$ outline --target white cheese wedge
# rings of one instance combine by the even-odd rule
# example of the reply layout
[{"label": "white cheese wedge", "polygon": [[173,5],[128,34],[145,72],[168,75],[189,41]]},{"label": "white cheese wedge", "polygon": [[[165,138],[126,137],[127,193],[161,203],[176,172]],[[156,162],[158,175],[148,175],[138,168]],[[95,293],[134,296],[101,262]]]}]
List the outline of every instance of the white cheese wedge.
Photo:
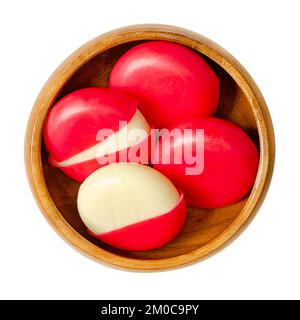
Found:
[{"label": "white cheese wedge", "polygon": [[116,163],[108,165],[97,170],[93,173],[84,181],[80,187],[78,197],[78,209],[81,218],[90,231],[96,234],[100,234],[115,230],[129,225],[149,219],[154,218],[169,212],[177,205],[180,199],[179,193],[175,187],[169,179],[154,169],[150,167],[142,165],[129,163]]}]

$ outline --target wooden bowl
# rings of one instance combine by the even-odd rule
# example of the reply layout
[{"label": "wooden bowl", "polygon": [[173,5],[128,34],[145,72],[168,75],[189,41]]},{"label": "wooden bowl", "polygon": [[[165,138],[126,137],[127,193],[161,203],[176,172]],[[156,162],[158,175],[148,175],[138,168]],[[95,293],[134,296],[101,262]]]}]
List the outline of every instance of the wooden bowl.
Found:
[{"label": "wooden bowl", "polygon": [[[176,267],[200,260],[218,251],[239,235],[252,219],[264,200],[271,179],[274,163],[274,137],[271,119],[265,102],[258,88],[246,70],[227,52],[216,44],[204,37],[190,31],[171,26],[159,25],[139,25],[119,29],[100,36],[84,45],[63,62],[48,80],[37,98],[28,122],[25,145],[25,159],[28,178],[35,198],[42,212],[57,232],[75,248],[98,261],[117,267],[138,270],[157,270]],[[189,208],[187,221],[180,235],[170,243],[161,248],[146,252],[127,252],[110,247],[89,235],[78,214],[76,201],[79,184],[69,178],[59,170],[49,166],[42,139],[44,121],[48,112],[56,101],[68,93],[83,87],[98,86],[106,86],[108,77],[114,63],[126,50],[141,42],[158,39],[176,42],[191,48],[204,57],[220,78],[221,94],[217,116],[234,121],[244,129],[256,144],[260,151],[260,161],[256,181],[250,193],[239,202],[219,209],[209,210]]]}]

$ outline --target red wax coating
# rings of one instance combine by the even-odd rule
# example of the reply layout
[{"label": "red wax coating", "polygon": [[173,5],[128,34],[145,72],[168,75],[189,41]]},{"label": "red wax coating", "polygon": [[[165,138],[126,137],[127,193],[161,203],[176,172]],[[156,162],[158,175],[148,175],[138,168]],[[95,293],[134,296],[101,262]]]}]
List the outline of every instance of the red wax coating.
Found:
[{"label": "red wax coating", "polygon": [[93,236],[109,245],[120,249],[136,251],[152,250],[161,247],[175,238],[182,228],[185,222],[187,211],[186,203],[183,195],[181,192],[181,197],[179,202],[176,207],[169,212],[158,216],[154,218],[139,222],[125,227],[102,234],[96,235],[90,232]]},{"label": "red wax coating", "polygon": [[[162,152],[155,154],[154,161],[154,168],[166,175],[178,187],[184,192],[187,202],[190,206],[204,208],[215,208],[224,206],[235,202],[241,199],[251,188],[255,180],[259,161],[259,157],[257,149],[253,142],[241,128],[234,124],[225,120],[209,117],[204,117],[199,119],[190,121],[182,124],[177,127],[183,132],[184,129],[193,129],[192,139],[174,139],[166,146],[162,138],[158,143],[156,151],[163,149]],[[202,173],[198,175],[186,175],[186,168],[194,166],[186,163],[183,158],[182,164],[174,164],[174,154],[181,152],[182,148],[188,146],[183,144],[191,144],[193,151],[196,147],[196,138],[195,129],[204,129],[204,169]],[[171,159],[170,164],[163,164],[163,154],[170,151]]]},{"label": "red wax coating", "polygon": [[63,161],[78,153],[87,149],[100,142],[96,140],[98,130],[105,129],[111,129],[115,131],[119,129],[119,121],[130,121],[137,109],[138,105],[137,100],[115,90],[106,88],[85,88],[73,92],[67,95],[57,102],[51,110],[48,116],[45,124],[44,139],[46,148],[50,154],[50,158],[54,159],[57,162]]},{"label": "red wax coating", "polygon": [[112,70],[109,80],[109,87],[118,89],[137,98],[141,104],[139,108],[151,125],[159,128],[163,128],[173,126],[178,123],[195,117],[212,115],[216,110],[219,98],[219,80],[213,71],[202,57],[192,50],[184,46],[175,43],[164,41],[150,41],[136,46],[127,51],[124,55],[119,58]]}]

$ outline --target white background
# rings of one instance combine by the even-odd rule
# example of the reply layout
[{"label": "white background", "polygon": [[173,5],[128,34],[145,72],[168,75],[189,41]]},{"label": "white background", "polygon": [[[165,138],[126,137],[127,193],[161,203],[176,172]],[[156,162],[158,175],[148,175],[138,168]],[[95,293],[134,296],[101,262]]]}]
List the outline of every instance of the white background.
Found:
[{"label": "white background", "polygon": [[[191,299],[300,298],[300,234],[299,175],[300,155],[299,149],[300,83],[300,36],[299,1],[216,1],[212,0],[200,1],[153,1],[131,0],[87,1],[11,1],[0,1],[0,131],[1,135],[0,214],[0,298],[30,298],[136,299]],[[259,86],[269,106],[275,129],[277,149],[275,172],[270,190],[261,210],[250,226],[237,240],[224,250],[206,261],[179,270],[155,273],[135,273],[115,270],[98,264],[79,254],[65,243],[49,226],[35,204],[27,183],[23,162],[23,145],[26,123],[33,103],[40,89],[51,73],[67,56],[84,43],[102,33],[118,27],[138,23],[158,23],[171,24],[187,28],[207,36],[231,52],[248,70]]]}]

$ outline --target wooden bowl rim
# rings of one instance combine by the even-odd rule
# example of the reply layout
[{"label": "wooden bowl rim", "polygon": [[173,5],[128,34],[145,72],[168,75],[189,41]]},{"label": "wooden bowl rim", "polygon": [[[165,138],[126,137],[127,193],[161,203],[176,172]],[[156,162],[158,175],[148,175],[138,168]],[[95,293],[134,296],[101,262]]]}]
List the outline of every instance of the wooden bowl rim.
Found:
[{"label": "wooden bowl rim", "polygon": [[[140,270],[160,270],[173,268],[192,263],[203,259],[222,249],[238,236],[255,216],[265,197],[272,177],[275,155],[275,138],[271,118],[266,104],[255,82],[241,64],[224,49],[212,41],[203,36],[188,30],[172,26],[150,24],[148,25],[135,25],[117,29],[99,36],[85,44],[77,50],[62,63],[51,76],[40,92],[33,107],[28,123],[25,140],[25,164],[29,183],[38,206],[52,227],[70,244],[81,252],[98,261],[121,269]],[[77,70],[95,56],[115,46],[136,40],[162,40],[162,39],[180,43],[196,50],[213,60],[228,72],[244,93],[253,111],[258,131],[260,144],[260,161],[256,181],[247,201],[240,213],[229,227],[210,242],[198,249],[175,257],[153,260],[144,260],[125,257],[107,251],[90,242],[73,229],[60,213],[51,198],[44,180],[41,157],[42,130],[47,111],[57,97],[61,89]]]}]

